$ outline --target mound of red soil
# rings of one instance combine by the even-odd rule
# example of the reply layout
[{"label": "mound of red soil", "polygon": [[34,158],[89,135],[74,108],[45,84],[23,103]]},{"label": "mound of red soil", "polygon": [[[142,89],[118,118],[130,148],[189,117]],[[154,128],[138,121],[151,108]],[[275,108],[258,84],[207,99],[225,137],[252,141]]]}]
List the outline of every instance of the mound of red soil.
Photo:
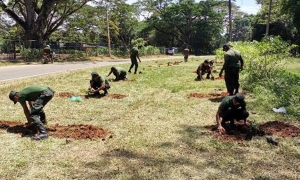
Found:
[{"label": "mound of red soil", "polygon": [[230,94],[226,92],[223,92],[219,93],[213,93],[205,94],[197,93],[193,93],[189,94],[188,98],[221,98],[225,97],[229,95]]},{"label": "mound of red soil", "polygon": [[[111,132],[100,127],[95,126],[91,125],[83,125],[85,124],[62,126],[57,124],[54,126],[47,126],[46,128],[48,132],[49,135],[54,137],[61,138],[83,139],[88,139],[92,140],[99,139],[105,140],[107,137],[112,138],[112,134]],[[33,128],[26,128],[25,124],[24,124],[20,122],[0,121],[0,128],[6,130],[11,133],[21,134],[22,137],[36,134],[37,130]]]},{"label": "mound of red soil", "polygon": [[297,127],[293,125],[288,124],[283,122],[275,121],[270,121],[260,125],[259,128],[260,129],[262,129],[267,135],[271,135],[275,134],[282,137],[293,137],[300,136],[300,129]]},{"label": "mound of red soil", "polygon": [[122,99],[126,97],[126,95],[120,94],[109,94],[106,96],[105,97],[116,99]]},{"label": "mound of red soil", "polygon": [[[265,123],[258,126],[258,128],[251,127],[246,125],[242,122],[241,123],[237,122],[235,127],[227,128],[226,130],[226,134],[221,134],[221,135],[217,132],[216,127],[215,125],[211,126],[206,126],[206,128],[211,130],[214,133],[212,135],[224,141],[236,141],[240,143],[244,140],[251,140],[253,136],[275,135],[282,137],[293,137],[300,136],[300,130],[298,127],[283,122],[275,121],[269,121]],[[228,126],[230,126],[229,123]]]}]

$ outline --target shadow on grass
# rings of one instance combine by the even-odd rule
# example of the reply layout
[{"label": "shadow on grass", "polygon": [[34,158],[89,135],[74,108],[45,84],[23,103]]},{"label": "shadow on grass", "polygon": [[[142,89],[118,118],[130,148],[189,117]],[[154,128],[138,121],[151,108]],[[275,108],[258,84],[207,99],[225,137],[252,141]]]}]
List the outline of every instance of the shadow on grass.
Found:
[{"label": "shadow on grass", "polygon": [[[161,179],[171,172],[174,167],[185,166],[194,166],[193,162],[184,156],[177,156],[169,155],[165,157],[150,155],[139,153],[129,150],[117,148],[103,154],[101,160],[87,163],[84,167],[90,168],[96,171],[104,167],[110,167],[112,164],[114,167],[116,158],[120,165],[114,169],[107,169],[101,173],[87,174],[80,178],[89,179],[119,179],[116,177],[123,176],[128,178],[126,179]],[[186,173],[186,178],[190,177],[190,175]]]},{"label": "shadow on grass", "polygon": [[217,102],[218,103],[222,101],[223,98],[224,100],[224,97],[216,97],[215,98],[211,98],[207,99],[210,100],[212,102]]},{"label": "shadow on grass", "polygon": [[25,137],[29,136],[28,137],[34,136],[37,132],[38,131],[34,128],[30,128],[30,129],[25,127],[22,125],[17,125],[9,127],[5,130],[7,130],[7,132],[17,134],[21,134],[22,137],[27,136]]},{"label": "shadow on grass", "polygon": [[103,94],[99,94],[97,95],[84,95],[85,99],[95,98],[98,99],[108,96]]}]

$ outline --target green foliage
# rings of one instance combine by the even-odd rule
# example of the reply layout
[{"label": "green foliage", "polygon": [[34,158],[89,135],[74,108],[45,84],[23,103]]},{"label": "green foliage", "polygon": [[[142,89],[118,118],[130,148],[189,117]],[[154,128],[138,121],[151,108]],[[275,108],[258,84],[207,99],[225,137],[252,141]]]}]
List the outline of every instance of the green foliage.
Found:
[{"label": "green foliage", "polygon": [[128,57],[129,53],[129,50],[125,49],[121,49],[123,48],[119,49],[116,49],[112,50],[112,54],[115,56],[120,57],[124,57],[122,58]]},{"label": "green foliage", "polygon": [[[235,43],[233,46],[237,49],[244,49],[242,53],[241,53],[245,61],[246,65],[245,73],[246,75],[245,81],[244,88],[253,92],[256,96],[257,100],[261,106],[264,106],[270,108],[270,106],[275,107],[279,107],[283,106],[287,109],[289,114],[294,115],[300,115],[300,107],[298,103],[300,99],[300,86],[299,88],[300,80],[300,76],[289,72],[282,69],[281,66],[286,63],[289,63],[288,58],[290,50],[294,46],[291,46],[287,43],[283,41],[278,37],[272,37],[265,39],[261,42],[257,42],[255,41],[251,43],[247,42],[243,43]],[[246,45],[249,48],[245,48]]]},{"label": "green foliage", "polygon": [[300,12],[300,2],[296,0],[282,0],[281,2],[282,8],[283,9],[281,9],[283,13],[286,13],[290,15],[295,26],[295,28],[296,26],[299,32],[300,29],[300,22],[299,18]]},{"label": "green foliage", "polygon": [[146,46],[144,47],[139,50],[139,54],[142,56],[158,55],[160,54],[160,49],[156,47],[150,46]]},{"label": "green foliage", "polygon": [[67,58],[76,59],[81,58],[85,56],[85,52],[84,51],[76,50],[61,50],[60,53],[64,54],[68,54],[71,55]]},{"label": "green foliage", "polygon": [[144,46],[145,44],[145,42],[143,38],[136,38],[138,39],[134,39],[131,41],[131,45],[134,46]]},{"label": "green foliage", "polygon": [[21,48],[20,54],[22,58],[23,59],[27,62],[34,62],[39,61],[42,57],[43,49],[26,48],[23,48],[22,50]]},{"label": "green foliage", "polygon": [[108,54],[108,48],[106,47],[101,47],[99,48],[93,49],[91,53],[90,54],[91,56],[95,56]]}]

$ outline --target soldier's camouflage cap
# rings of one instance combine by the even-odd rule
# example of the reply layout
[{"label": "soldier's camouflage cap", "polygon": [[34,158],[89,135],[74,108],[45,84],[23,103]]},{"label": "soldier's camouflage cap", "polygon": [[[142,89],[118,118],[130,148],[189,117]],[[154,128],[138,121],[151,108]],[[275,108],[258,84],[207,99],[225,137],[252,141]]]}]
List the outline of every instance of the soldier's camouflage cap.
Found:
[{"label": "soldier's camouflage cap", "polygon": [[246,97],[242,94],[241,93],[237,93],[235,96],[235,100],[240,103],[243,103],[245,98]]},{"label": "soldier's camouflage cap", "polygon": [[91,73],[91,77],[92,76],[100,75],[98,73],[94,71],[94,72]]},{"label": "soldier's camouflage cap", "polygon": [[14,104],[18,103],[14,101],[14,97],[17,92],[13,90],[9,93],[9,99],[14,102]]}]

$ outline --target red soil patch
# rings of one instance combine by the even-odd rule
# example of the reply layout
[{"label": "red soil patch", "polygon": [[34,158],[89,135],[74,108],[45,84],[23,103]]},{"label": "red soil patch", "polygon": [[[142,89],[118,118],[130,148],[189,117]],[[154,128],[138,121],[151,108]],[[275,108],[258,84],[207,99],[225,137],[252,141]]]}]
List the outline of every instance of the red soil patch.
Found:
[{"label": "red soil patch", "polygon": [[[62,126],[57,124],[54,126],[47,126],[46,128],[50,136],[58,138],[62,138],[83,139],[88,139],[93,140],[100,139],[105,140],[108,136],[108,138],[112,138],[112,133],[100,127],[95,126],[91,125],[86,125],[82,124],[76,125],[72,125]],[[25,124],[20,122],[0,121],[0,129],[4,129],[11,133],[21,134],[22,137],[27,136],[32,136],[37,133],[37,130],[33,128],[26,128]]]},{"label": "red soil patch", "polygon": [[178,62],[176,61],[172,64],[174,65],[178,65],[184,61],[180,61]]},{"label": "red soil patch", "polygon": [[211,130],[213,136],[220,139],[224,141],[237,142],[243,145],[242,141],[247,140],[251,140],[253,136],[276,135],[282,137],[293,137],[300,136],[300,130],[298,127],[283,122],[275,121],[269,121],[265,123],[258,126],[258,128],[248,126],[243,123],[245,122],[236,122],[236,127],[232,127],[226,130],[226,134],[221,135],[217,132],[216,127],[215,125],[211,126],[206,126],[206,128]]},{"label": "red soil patch", "polygon": [[275,121],[270,121],[260,125],[259,128],[263,130],[267,135],[271,135],[275,134],[282,137],[293,137],[300,136],[300,129],[297,127],[293,125],[288,124],[283,122]]},{"label": "red soil patch", "polygon": [[213,93],[205,94],[197,93],[193,93],[189,94],[188,98],[220,98],[225,97],[229,95],[230,94],[226,92],[223,92],[219,93]]},{"label": "red soil patch", "polygon": [[64,98],[66,97],[69,98],[76,95],[73,94],[75,93],[65,92],[61,92],[57,94],[59,95],[57,96]]},{"label": "red soil patch", "polygon": [[120,94],[109,94],[104,97],[106,97],[116,99],[122,99],[126,97],[126,95]]}]

